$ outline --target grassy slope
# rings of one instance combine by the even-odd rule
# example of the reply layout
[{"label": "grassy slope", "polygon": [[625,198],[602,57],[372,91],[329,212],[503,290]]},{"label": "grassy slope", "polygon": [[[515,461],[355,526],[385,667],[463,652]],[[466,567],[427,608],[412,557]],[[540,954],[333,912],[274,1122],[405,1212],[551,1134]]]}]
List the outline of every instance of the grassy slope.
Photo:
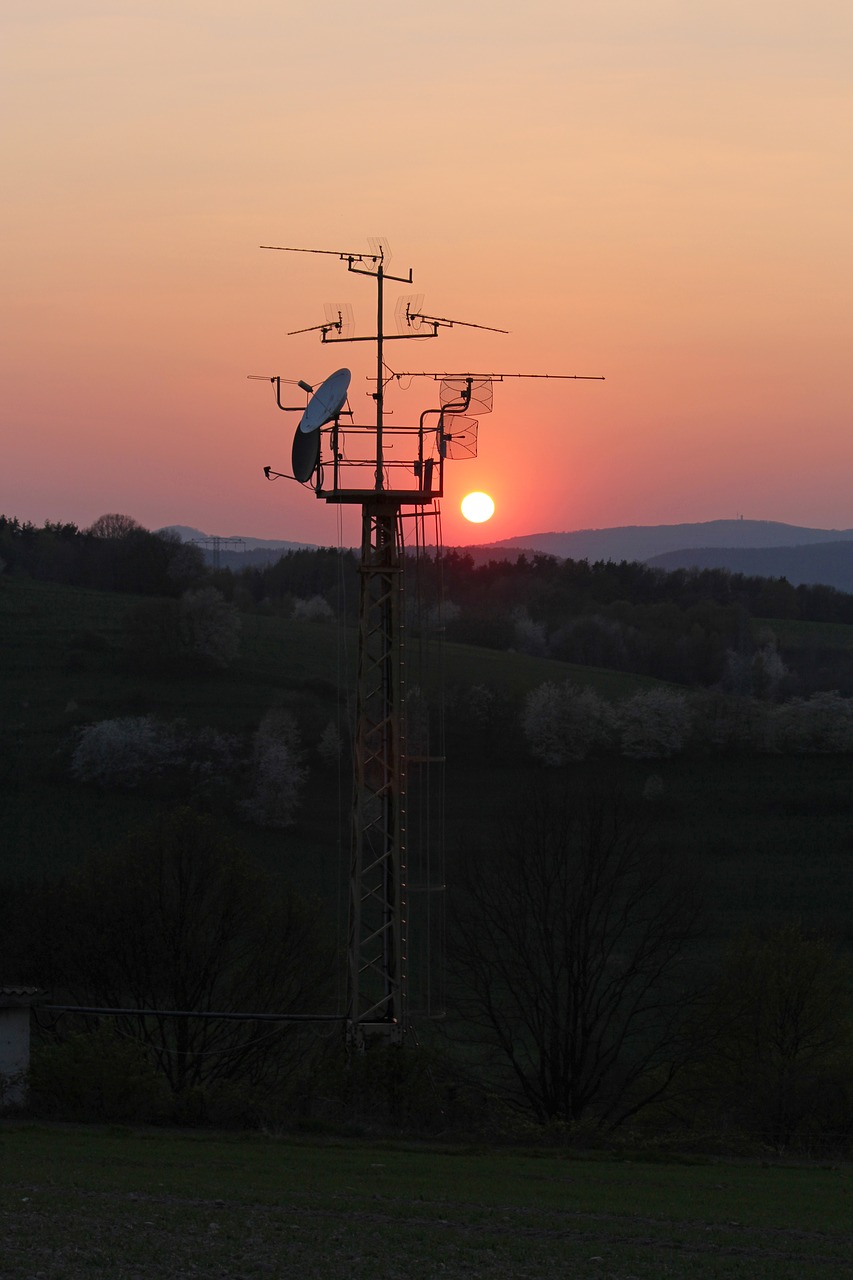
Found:
[{"label": "grassy slope", "polygon": [[[159,802],[130,792],[103,792],[73,783],[67,769],[75,728],[99,718],[150,713],[249,734],[269,707],[280,701],[296,709],[309,747],[338,712],[338,688],[351,687],[355,641],[335,627],[246,615],[241,656],[232,669],[217,676],[167,680],[126,673],[117,655],[128,597],[4,579],[0,588],[0,799],[3,835],[0,871],[30,874],[74,864],[91,845],[109,844],[145,819]],[[745,921],[793,914],[814,926],[849,935],[853,918],[853,878],[848,871],[852,814],[851,766],[847,758],[683,759],[656,762],[613,761],[574,768],[582,779],[605,770],[611,784],[639,790],[651,773],[665,783],[659,809],[667,831],[708,885],[713,934],[728,936]],[[298,826],[285,832],[266,832],[222,818],[223,826],[301,888],[341,904],[346,879],[350,782],[347,770],[324,772],[314,758]],[[450,740],[447,773],[447,858],[459,857],[509,798],[525,794],[543,772],[508,744]],[[541,681],[573,678],[617,699],[650,682],[617,673],[568,666],[546,659],[447,645],[447,688],[488,684],[515,702]]]},{"label": "grassy slope", "polygon": [[295,1275],[333,1280],[339,1277],[538,1277],[741,1277],[751,1280],[812,1280],[853,1275],[850,1203],[853,1181],[850,1169],[619,1162],[504,1151],[458,1151],[356,1143],[300,1144],[266,1139],[11,1125],[0,1128],[0,1208],[4,1225],[2,1274],[10,1280],[37,1275],[54,1280],[138,1277]]},{"label": "grassy slope", "polygon": [[772,631],[781,645],[786,648],[797,649],[823,648],[834,650],[848,650],[853,648],[853,627],[842,623],[829,623],[807,622],[790,619],[775,619],[771,620],[754,620],[753,631],[759,636],[763,631]]},{"label": "grassy slope", "polygon": [[[291,706],[301,721],[306,744],[316,742],[325,724],[338,716],[338,690],[352,687],[355,665],[355,635],[333,627],[252,615],[244,616],[240,658],[229,671],[190,679],[165,679],[126,671],[120,656],[123,615],[135,601],[132,597],[6,579],[0,586],[0,761],[0,785],[6,837],[0,867],[36,871],[73,863],[90,844],[112,840],[144,819],[154,802],[131,793],[106,793],[73,784],[67,770],[75,731],[82,725],[105,718],[150,714],[249,735],[271,705]],[[576,678],[610,696],[625,696],[641,683],[632,677],[577,668],[519,654],[499,654],[466,646],[447,646],[447,681],[459,684],[487,683],[515,698],[546,679]],[[314,770],[298,831],[272,834],[241,826],[240,837],[274,865],[285,867],[309,888],[322,888],[322,881],[309,870],[329,843],[331,819],[349,800],[349,780],[319,775]],[[305,863],[305,876],[298,874],[298,863]]]}]

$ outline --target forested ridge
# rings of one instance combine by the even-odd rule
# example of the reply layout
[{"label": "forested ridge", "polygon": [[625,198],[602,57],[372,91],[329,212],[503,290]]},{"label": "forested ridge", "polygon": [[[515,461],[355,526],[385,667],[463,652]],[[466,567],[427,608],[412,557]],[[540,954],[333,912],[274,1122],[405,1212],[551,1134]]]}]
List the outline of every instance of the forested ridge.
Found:
[{"label": "forested ridge", "polygon": [[[449,640],[503,651],[515,649],[573,663],[646,675],[687,686],[712,686],[726,681],[728,654],[748,655],[766,643],[757,624],[815,623],[853,625],[853,596],[824,585],[792,585],[785,579],[752,577],[717,569],[663,571],[637,562],[565,560],[542,554],[476,564],[471,556],[452,549],[410,560],[410,576],[417,579],[418,596]],[[337,616],[354,619],[358,609],[358,559],[353,550],[329,548],[291,550],[269,566],[212,570],[198,547],[167,533],[150,533],[128,517],[106,516],[85,531],[70,523],[48,522],[41,527],[0,515],[0,564],[6,573],[75,586],[151,596],[178,597],[190,587],[213,585],[240,610],[289,615],[309,601]],[[802,695],[828,688],[853,694],[853,659],[846,640],[816,631],[805,646],[785,625],[777,627],[773,638],[789,673],[785,691]]]}]

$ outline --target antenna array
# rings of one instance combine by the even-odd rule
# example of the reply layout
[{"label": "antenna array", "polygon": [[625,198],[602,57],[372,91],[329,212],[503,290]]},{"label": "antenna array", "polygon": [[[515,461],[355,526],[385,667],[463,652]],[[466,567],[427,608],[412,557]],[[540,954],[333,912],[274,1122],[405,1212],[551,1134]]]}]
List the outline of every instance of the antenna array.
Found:
[{"label": "antenna array", "polygon": [[[375,347],[374,422],[360,422],[349,404],[350,370],[338,368],[316,390],[310,382],[271,377],[279,410],[300,414],[292,444],[292,478],[312,486],[317,497],[331,503],[358,503],[362,508],[358,673],[354,766],[346,1024],[349,1050],[359,1050],[376,1038],[400,1044],[407,1026],[408,983],[406,810],[407,768],[417,760],[405,753],[406,695],[402,657],[402,620],[404,601],[403,510],[410,507],[420,517],[443,496],[445,461],[477,457],[479,417],[492,411],[494,383],[509,378],[575,379],[587,375],[504,373],[395,373],[384,361],[387,342],[430,339],[456,325],[504,334],[506,329],[424,313],[421,297],[398,299],[396,335],[385,332],[384,293],[387,282],[412,284],[412,275],[390,275],[386,270],[387,242],[375,241],[370,253],[265,245],[262,249],[333,256],[345,263],[348,272],[374,279],[376,290],[376,328],[370,334],[354,334],[348,307],[327,307],[325,322],[291,331],[291,335],[318,331],[322,343],[369,342]],[[438,403],[423,410],[416,423],[387,422],[386,388],[415,377],[439,382]],[[310,397],[305,405],[282,404],[282,385],[298,387]],[[286,475],[265,467],[268,480]]]}]

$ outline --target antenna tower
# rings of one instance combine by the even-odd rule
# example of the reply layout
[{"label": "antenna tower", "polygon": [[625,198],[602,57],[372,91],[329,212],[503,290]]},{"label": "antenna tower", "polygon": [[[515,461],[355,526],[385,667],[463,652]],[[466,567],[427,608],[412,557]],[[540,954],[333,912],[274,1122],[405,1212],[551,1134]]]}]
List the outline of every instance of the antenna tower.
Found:
[{"label": "antenna tower", "polygon": [[[562,375],[393,374],[385,360],[387,342],[430,339],[455,324],[505,333],[489,326],[427,315],[404,298],[396,311],[400,333],[385,332],[385,283],[412,284],[412,272],[394,276],[385,269],[386,247],[377,242],[367,254],[266,245],[260,247],[287,252],[330,254],[345,263],[348,272],[374,279],[376,294],[376,330],[363,336],[349,333],[342,309],[328,311],[326,321],[293,332],[319,331],[322,344],[367,342],[375,345],[375,420],[358,424],[347,400],[351,373],[345,368],[334,372],[316,389],[304,380],[294,384],[311,397],[304,406],[282,404],[280,377],[272,377],[278,408],[302,415],[293,436],[291,477],[312,487],[318,500],[362,506],[356,719],[348,940],[347,1043],[352,1052],[375,1040],[402,1044],[408,1023],[406,798],[408,758],[405,747],[406,682],[403,649],[404,568],[403,513],[422,515],[442,498],[445,459],[476,456],[477,414],[491,410],[491,378]],[[422,412],[416,425],[388,424],[385,406],[386,386],[402,377],[429,377],[441,382],[439,404]],[[268,480],[289,474],[264,468]]]}]

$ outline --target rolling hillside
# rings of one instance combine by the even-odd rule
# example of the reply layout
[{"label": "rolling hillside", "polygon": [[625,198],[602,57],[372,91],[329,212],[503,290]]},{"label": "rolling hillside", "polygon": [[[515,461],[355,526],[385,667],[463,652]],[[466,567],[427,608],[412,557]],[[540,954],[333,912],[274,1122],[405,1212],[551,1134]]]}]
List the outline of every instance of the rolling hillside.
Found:
[{"label": "rolling hillside", "polygon": [[[348,873],[349,765],[344,758],[339,769],[323,767],[315,750],[324,726],[344,715],[343,693],[350,689],[354,658],[353,635],[332,625],[290,622],[254,614],[243,615],[243,650],[232,668],[219,674],[170,679],[128,671],[121,646],[124,615],[132,598],[5,578],[0,585],[0,642],[5,656],[0,676],[0,800],[3,830],[0,876],[45,876],[74,866],[89,848],[112,845],[155,813],[182,801],[167,785],[149,792],[106,790],[74,782],[68,767],[76,733],[86,724],[106,718],[152,715],[238,735],[246,742],[268,708],[291,708],[299,723],[308,771],[304,800],[294,828],[267,831],[241,821],[223,795],[207,799],[223,829],[306,892],[323,896],[339,920]],[[791,916],[847,938],[853,916],[853,883],[849,874],[849,834],[853,813],[848,758],[711,757],[696,755],[656,761],[608,759],[549,772],[525,755],[518,731],[518,713],[525,691],[544,681],[571,678],[617,700],[654,681],[519,654],[447,645],[446,855],[449,862],[486,838],[507,804],[520,803],[544,778],[601,782],[639,795],[652,774],[660,781],[656,812],[664,832],[707,886],[711,936],[729,936],[745,922]],[[459,692],[485,684],[495,695],[495,715],[487,726],[468,725],[454,708]],[[816,624],[796,623],[800,644],[828,643],[830,633]]]},{"label": "rolling hillside", "polygon": [[[68,768],[76,735],[83,726],[99,720],[150,715],[169,721],[181,719],[194,728],[207,727],[248,739],[270,707],[287,707],[296,716],[309,766],[308,785],[297,829],[272,832],[236,821],[231,813],[222,813],[222,824],[272,866],[286,867],[307,888],[317,892],[328,885],[324,862],[346,831],[350,781],[319,768],[314,750],[327,723],[340,721],[342,737],[346,736],[346,701],[354,682],[355,634],[332,625],[290,621],[252,614],[244,614],[240,658],[225,672],[166,678],[129,669],[123,649],[123,617],[136,601],[132,596],[5,579],[0,583],[0,645],[5,656],[0,676],[0,796],[4,817],[0,873],[30,874],[72,864],[93,843],[117,840],[161,803],[174,803],[174,797],[102,790],[73,782]],[[445,657],[447,686],[452,689],[481,683],[494,689],[514,721],[525,692],[546,680],[573,678],[614,699],[657,682],[621,673],[571,667],[548,659],[448,644]],[[461,761],[460,788],[465,795],[465,762]]]}]

